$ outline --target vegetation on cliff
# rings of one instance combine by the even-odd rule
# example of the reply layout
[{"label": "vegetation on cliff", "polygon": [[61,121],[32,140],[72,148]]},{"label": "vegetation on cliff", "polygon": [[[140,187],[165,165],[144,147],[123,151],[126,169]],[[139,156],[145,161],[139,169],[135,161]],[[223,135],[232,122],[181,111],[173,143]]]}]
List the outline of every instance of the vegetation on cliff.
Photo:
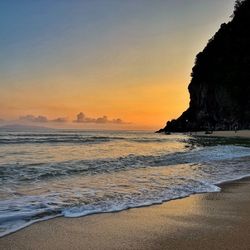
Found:
[{"label": "vegetation on cliff", "polygon": [[188,109],[177,119],[168,122],[165,128],[158,132],[179,132],[205,130],[229,130],[237,128],[240,129],[250,129],[250,0],[236,0],[235,9],[230,22],[226,24],[222,24],[219,30],[209,42],[203,51],[198,54],[191,74],[192,78],[191,82],[188,88],[190,95],[190,104]]}]

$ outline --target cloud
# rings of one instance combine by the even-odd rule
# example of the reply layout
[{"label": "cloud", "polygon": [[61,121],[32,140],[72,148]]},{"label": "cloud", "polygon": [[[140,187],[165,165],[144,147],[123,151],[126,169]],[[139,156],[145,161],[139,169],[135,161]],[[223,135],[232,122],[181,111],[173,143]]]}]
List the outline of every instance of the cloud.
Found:
[{"label": "cloud", "polygon": [[104,116],[96,118],[92,118],[88,117],[82,112],[78,113],[80,114],[77,114],[76,118],[77,119],[72,122],[79,123],[88,123],[105,124],[109,123],[116,124],[128,124],[119,118],[115,119],[109,120],[107,116]]},{"label": "cloud", "polygon": [[85,116],[85,114],[81,112],[78,114],[77,113],[76,120],[72,121],[74,122],[79,123],[94,123],[95,121],[96,120]]},{"label": "cloud", "polygon": [[67,118],[61,117],[60,117],[50,120],[45,116],[40,116],[42,115],[37,116],[31,115],[27,115],[25,116],[21,116],[19,119],[19,120],[28,122],[41,123],[46,123],[50,122],[59,123],[65,123],[67,122]]},{"label": "cloud", "polygon": [[115,119],[114,120],[113,118],[112,123],[117,124],[124,124],[124,121],[123,121],[119,118]]},{"label": "cloud", "polygon": [[[119,125],[124,124],[128,124],[130,123],[124,122],[122,119],[118,118],[114,119],[110,119],[106,116],[105,115],[100,117],[95,118],[87,117],[83,112],[79,112],[81,113],[77,114],[76,119],[72,121],[75,123],[84,123],[103,124],[115,124]],[[49,119],[45,116],[39,115],[38,116],[32,115],[27,115],[23,116],[20,116],[19,119],[20,121],[32,123],[67,123],[68,121],[68,119],[64,117],[58,117],[53,119]],[[0,121],[1,123],[1,118]]]},{"label": "cloud", "polygon": [[102,116],[104,117],[101,117],[94,119],[96,123],[102,123],[100,124],[109,123],[108,117],[106,116]]},{"label": "cloud", "polygon": [[44,123],[48,122],[48,121],[47,117],[43,116],[37,116],[29,115],[25,115],[27,116],[22,116],[18,119],[22,121],[33,122]]},{"label": "cloud", "polygon": [[51,122],[60,123],[66,123],[68,121],[67,118],[63,117],[58,117],[58,118],[51,120]]}]

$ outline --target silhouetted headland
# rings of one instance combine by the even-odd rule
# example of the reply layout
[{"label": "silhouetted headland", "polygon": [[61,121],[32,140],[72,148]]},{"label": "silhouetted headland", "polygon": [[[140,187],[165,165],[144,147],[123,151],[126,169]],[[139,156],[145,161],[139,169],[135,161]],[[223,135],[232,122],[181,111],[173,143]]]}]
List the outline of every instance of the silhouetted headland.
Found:
[{"label": "silhouetted headland", "polygon": [[210,130],[223,130],[250,129],[250,0],[238,1],[235,3],[235,9],[230,22],[226,24],[222,24],[219,30],[208,43],[204,50],[197,55],[195,65],[192,70],[192,79],[188,88],[190,95],[190,102],[189,107],[178,119],[167,122],[166,127],[157,132],[180,132]]}]

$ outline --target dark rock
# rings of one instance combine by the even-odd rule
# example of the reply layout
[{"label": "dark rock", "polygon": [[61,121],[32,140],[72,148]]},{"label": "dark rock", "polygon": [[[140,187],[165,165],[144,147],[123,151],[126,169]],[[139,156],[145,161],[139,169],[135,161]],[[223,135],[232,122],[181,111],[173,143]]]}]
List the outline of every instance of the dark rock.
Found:
[{"label": "dark rock", "polygon": [[166,127],[157,132],[182,132],[204,130],[208,131],[221,130],[250,129],[250,0],[236,1],[234,13],[230,22],[226,24],[222,24],[219,30],[208,43],[204,50],[197,55],[195,65],[192,71],[192,79],[188,88],[190,95],[190,103],[189,107],[178,119],[167,122]]}]

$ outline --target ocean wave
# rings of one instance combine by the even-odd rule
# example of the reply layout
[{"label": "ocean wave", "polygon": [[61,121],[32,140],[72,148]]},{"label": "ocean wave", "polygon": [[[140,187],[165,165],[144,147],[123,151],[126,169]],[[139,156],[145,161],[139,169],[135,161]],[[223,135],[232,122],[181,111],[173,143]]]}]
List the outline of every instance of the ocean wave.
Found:
[{"label": "ocean wave", "polygon": [[[136,208],[160,204],[164,202],[187,197],[191,195],[205,193],[218,192],[222,189],[215,184],[217,183],[212,184],[208,182],[192,179],[178,178],[182,181],[179,183],[176,177],[174,186],[172,185],[167,188],[164,186],[156,191],[151,189],[151,193],[146,190],[138,192],[136,196],[127,194],[122,196],[121,195],[117,196],[116,193],[104,195],[101,200],[99,199],[91,203],[82,204],[69,202],[62,202],[60,196],[58,198],[56,194],[50,194],[50,197],[23,197],[25,198],[3,201],[8,205],[4,209],[4,213],[0,217],[0,238],[37,222],[52,219],[58,217],[75,218],[100,213],[119,212],[127,209]],[[231,181],[250,176],[250,173],[244,175],[232,177]],[[16,211],[10,210],[9,207],[13,207],[13,204],[16,208]],[[26,204],[34,203],[35,199],[36,205],[31,206]],[[3,211],[3,202],[0,202],[1,207]],[[226,182],[228,180],[222,180],[218,183]]]},{"label": "ocean wave", "polygon": [[111,173],[117,171],[124,171],[128,169],[163,166],[169,166],[190,163],[207,163],[213,161],[230,159],[247,156],[250,156],[250,148],[229,145],[225,146],[218,146],[202,148],[185,152],[177,152],[164,155],[135,155],[131,154],[124,157],[100,159],[86,160],[70,161],[50,163],[20,164],[19,163],[13,164],[4,164],[0,165],[0,179],[3,185],[7,184],[9,181],[17,183],[27,181],[37,181],[51,178],[66,177],[70,177],[73,175],[92,175],[110,172]]},{"label": "ocean wave", "polygon": [[[69,218],[78,217],[94,214],[121,211],[127,209],[153,205],[154,204],[160,204],[166,201],[186,197],[192,194],[208,192],[216,192],[220,190],[220,188],[216,186],[203,182],[189,179],[189,181],[182,179],[179,183],[176,179],[177,184],[175,188],[158,187],[150,193],[146,189],[138,190],[136,194],[131,194],[121,195],[117,192],[103,195],[101,199],[98,197],[90,202],[87,202],[87,197],[85,197],[85,202],[81,201],[82,205],[78,202],[74,203],[71,201],[63,201],[59,194],[53,193],[47,196],[35,196],[23,197],[1,201],[0,202],[0,237],[4,236],[12,232],[16,231],[39,221],[46,220],[60,216],[69,217]],[[11,209],[15,206],[15,210]]]},{"label": "ocean wave", "polygon": [[83,137],[75,135],[75,136],[46,136],[42,136],[38,135],[40,136],[24,136],[0,138],[0,144],[51,144],[63,144],[67,143],[78,144],[82,144],[89,143],[87,144],[103,143],[108,142],[114,140],[121,140],[124,138],[118,137],[107,137],[97,136]]},{"label": "ocean wave", "polygon": [[66,134],[62,133],[22,133],[0,133],[0,145],[17,144],[58,144],[73,143],[71,144],[99,143],[103,143],[113,141],[123,141],[139,143],[162,143],[172,141],[177,139],[165,136],[151,137],[142,137],[133,136],[133,134],[129,136],[119,136],[111,135],[107,136],[101,135],[95,135],[95,136],[87,134],[75,133],[70,133]]}]

